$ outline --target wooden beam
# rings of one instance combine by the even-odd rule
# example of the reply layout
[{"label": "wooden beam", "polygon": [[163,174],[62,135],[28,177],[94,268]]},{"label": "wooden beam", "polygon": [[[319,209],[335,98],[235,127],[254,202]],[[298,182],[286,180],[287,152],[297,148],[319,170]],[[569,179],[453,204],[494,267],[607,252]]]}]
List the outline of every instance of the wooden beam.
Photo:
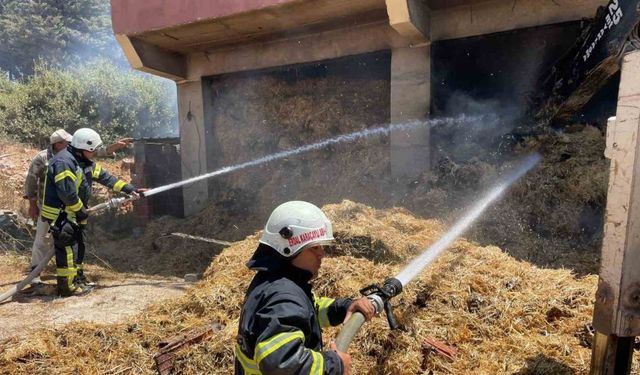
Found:
[{"label": "wooden beam", "polygon": [[187,72],[186,57],[178,53],[166,50],[138,39],[129,37],[125,35],[116,35],[116,39],[119,43],[125,54],[131,66],[135,69],[177,81],[182,81],[186,79]]},{"label": "wooden beam", "polygon": [[619,337],[615,335],[608,335],[596,332],[593,343],[590,375],[626,375],[630,374],[633,355],[633,351],[634,337]]},{"label": "wooden beam", "polygon": [[389,18],[389,24],[401,35],[411,40],[416,43],[424,43],[430,41],[429,8],[424,0],[386,0],[387,11]]},{"label": "wooden beam", "polygon": [[599,282],[594,311],[594,327],[598,332],[625,337],[640,336],[640,267],[640,50],[624,56],[616,117],[615,121],[610,121],[607,130],[607,145],[605,154],[611,161]]}]

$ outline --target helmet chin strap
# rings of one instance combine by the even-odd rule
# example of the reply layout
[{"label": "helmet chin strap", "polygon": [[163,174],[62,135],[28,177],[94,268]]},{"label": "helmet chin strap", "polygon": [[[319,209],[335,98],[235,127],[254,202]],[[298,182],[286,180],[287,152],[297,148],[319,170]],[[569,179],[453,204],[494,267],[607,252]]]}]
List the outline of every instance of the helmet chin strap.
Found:
[{"label": "helmet chin strap", "polygon": [[86,162],[90,162],[92,160],[87,159],[84,155],[81,149],[78,149],[72,146],[69,146],[70,149],[73,155],[80,161]]}]

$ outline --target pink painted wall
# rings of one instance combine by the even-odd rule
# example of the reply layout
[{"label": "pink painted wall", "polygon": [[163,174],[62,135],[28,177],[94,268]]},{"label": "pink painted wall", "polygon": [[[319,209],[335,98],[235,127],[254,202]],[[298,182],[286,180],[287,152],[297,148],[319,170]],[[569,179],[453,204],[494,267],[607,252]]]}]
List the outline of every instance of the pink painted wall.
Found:
[{"label": "pink painted wall", "polygon": [[203,20],[223,17],[292,2],[297,2],[301,0],[111,0],[113,29],[116,34],[136,35],[145,31],[161,29],[178,25],[191,23]]}]

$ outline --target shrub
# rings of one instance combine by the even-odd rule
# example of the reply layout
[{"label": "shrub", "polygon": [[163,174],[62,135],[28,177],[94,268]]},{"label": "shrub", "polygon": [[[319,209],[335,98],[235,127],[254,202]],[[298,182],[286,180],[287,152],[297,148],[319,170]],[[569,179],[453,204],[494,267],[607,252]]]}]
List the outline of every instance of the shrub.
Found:
[{"label": "shrub", "polygon": [[45,145],[49,136],[56,128],[63,128],[70,132],[82,127],[90,127],[99,132],[106,144],[120,137],[138,137],[167,136],[175,133],[177,121],[173,83],[132,71],[120,70],[107,61],[100,61],[80,68],[67,70],[55,70],[42,63],[36,64],[33,75],[22,82],[12,82],[0,81],[0,125],[8,136],[19,141],[40,146]]}]

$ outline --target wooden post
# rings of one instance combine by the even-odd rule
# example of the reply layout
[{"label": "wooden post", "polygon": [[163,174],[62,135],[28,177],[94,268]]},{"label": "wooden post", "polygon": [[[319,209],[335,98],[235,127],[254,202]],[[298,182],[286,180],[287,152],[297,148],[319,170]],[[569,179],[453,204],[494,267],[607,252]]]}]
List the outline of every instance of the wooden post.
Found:
[{"label": "wooden post", "polygon": [[640,178],[640,149],[640,50],[626,55],[623,60],[622,75],[619,92],[616,118],[609,121],[607,129],[607,145],[605,154],[611,161],[599,282],[594,311],[594,327],[597,332],[593,347],[591,374],[605,374],[609,375],[628,374],[630,370],[634,337],[640,335],[640,263]]}]

